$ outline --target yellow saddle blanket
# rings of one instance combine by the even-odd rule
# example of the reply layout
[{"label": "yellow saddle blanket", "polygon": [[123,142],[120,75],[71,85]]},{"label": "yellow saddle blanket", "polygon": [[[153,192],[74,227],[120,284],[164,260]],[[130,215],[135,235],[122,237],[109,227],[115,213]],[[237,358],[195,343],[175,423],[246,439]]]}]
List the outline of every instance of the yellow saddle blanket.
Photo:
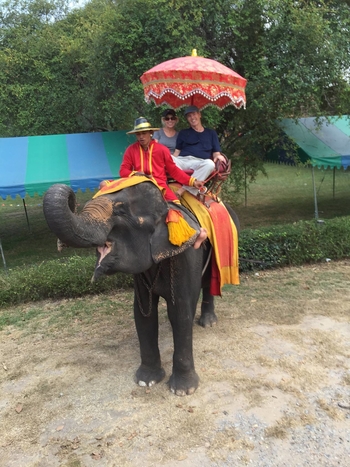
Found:
[{"label": "yellow saddle blanket", "polygon": [[112,181],[106,181],[107,185],[103,187],[92,197],[94,198],[103,195],[112,193],[123,189],[132,186],[136,185],[143,182],[150,182],[156,185],[161,191],[161,192],[165,191],[163,187],[160,187],[154,179],[144,176],[129,176],[131,177],[117,179]]},{"label": "yellow saddle blanket", "polygon": [[[236,227],[224,204],[213,200],[210,196],[206,196],[203,203],[190,193],[185,191],[181,198],[181,203],[195,215],[199,221],[200,225],[206,229],[208,234],[208,238],[212,246],[214,254],[212,265],[210,291],[212,295],[221,295],[223,285],[228,284],[239,285],[238,244],[238,235]],[[176,189],[180,186],[174,184],[170,187]]]}]

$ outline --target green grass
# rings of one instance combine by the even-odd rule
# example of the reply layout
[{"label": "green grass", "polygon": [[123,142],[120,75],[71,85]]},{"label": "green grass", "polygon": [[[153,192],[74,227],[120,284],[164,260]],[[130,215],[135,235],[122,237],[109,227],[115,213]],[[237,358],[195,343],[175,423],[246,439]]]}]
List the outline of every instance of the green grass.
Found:
[{"label": "green grass", "polygon": [[[102,309],[104,316],[117,316],[114,321],[116,325],[122,327],[127,322],[133,321],[133,314],[131,313],[133,301],[133,291],[121,289],[118,293],[111,295],[107,293],[99,296],[89,296],[67,300],[31,302],[17,305],[17,306],[0,309],[0,331],[5,329],[14,327],[27,333],[38,332],[48,335],[60,335],[60,329],[70,322],[72,326],[82,323],[97,323]],[[71,332],[75,332],[73,328]]]},{"label": "green grass", "polygon": [[[311,168],[301,168],[277,164],[267,163],[265,167],[268,177],[259,174],[255,183],[251,184],[247,193],[247,203],[243,200],[235,209],[240,219],[242,228],[254,228],[273,225],[291,223],[301,220],[312,220],[315,216],[314,194]],[[333,194],[333,170],[322,170],[315,168],[315,183],[317,194],[319,219],[331,219],[337,217],[350,215],[350,171],[335,170],[335,190]]]},{"label": "green grass", "polygon": [[[37,196],[31,197],[26,196],[25,200],[28,222],[22,200],[18,195],[15,200],[9,198],[0,201],[0,237],[7,266],[9,268],[23,267],[40,263],[47,260],[68,257],[76,255],[82,256],[91,255],[95,255],[95,249],[65,249],[62,253],[58,253],[56,246],[57,239],[49,229],[44,218],[42,204],[42,197]],[[80,192],[76,193],[78,208],[81,207],[94,195],[89,190],[84,193]],[[2,261],[0,258],[0,265]]]},{"label": "green grass", "polygon": [[26,327],[26,323],[36,317],[41,315],[42,311],[41,307],[34,306],[26,312],[22,308],[18,307],[17,309],[5,310],[0,315],[0,330],[7,326],[15,325],[21,329]]}]

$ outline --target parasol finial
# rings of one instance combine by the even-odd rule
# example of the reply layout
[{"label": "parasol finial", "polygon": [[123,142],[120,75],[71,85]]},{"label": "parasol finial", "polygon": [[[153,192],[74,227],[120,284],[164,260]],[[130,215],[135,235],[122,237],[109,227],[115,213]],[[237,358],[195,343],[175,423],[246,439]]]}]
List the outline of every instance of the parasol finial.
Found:
[{"label": "parasol finial", "polygon": [[197,56],[197,49],[192,49],[191,57],[192,56]]}]

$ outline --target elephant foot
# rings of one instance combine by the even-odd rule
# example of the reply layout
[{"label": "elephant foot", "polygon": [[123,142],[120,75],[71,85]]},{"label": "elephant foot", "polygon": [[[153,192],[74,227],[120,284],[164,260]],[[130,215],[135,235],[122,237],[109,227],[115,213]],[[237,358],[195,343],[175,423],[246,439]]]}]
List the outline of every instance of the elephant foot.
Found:
[{"label": "elephant foot", "polygon": [[141,386],[145,387],[146,386],[150,387],[161,381],[162,381],[165,376],[165,372],[162,368],[158,368],[154,369],[147,367],[144,365],[140,365],[136,373],[136,380],[138,385]]},{"label": "elephant foot", "polygon": [[173,373],[169,380],[169,387],[171,392],[176,395],[179,396],[191,395],[195,392],[199,385],[199,378],[196,372],[193,371],[185,376],[178,376]]},{"label": "elephant foot", "polygon": [[198,322],[199,325],[205,328],[214,326],[217,324],[218,320],[218,319],[214,311],[210,311],[212,312],[202,312]]}]

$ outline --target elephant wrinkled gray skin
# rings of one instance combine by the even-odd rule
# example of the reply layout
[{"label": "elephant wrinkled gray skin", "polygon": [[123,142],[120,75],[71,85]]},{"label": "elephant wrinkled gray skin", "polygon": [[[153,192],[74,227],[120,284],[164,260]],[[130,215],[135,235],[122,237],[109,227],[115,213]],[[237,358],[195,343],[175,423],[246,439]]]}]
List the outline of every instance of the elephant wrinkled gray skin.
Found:
[{"label": "elephant wrinkled gray skin", "polygon": [[[217,320],[214,310],[214,299],[209,293],[209,284],[203,287],[202,281],[202,269],[209,250],[206,246],[196,250],[188,245],[176,247],[168,241],[168,231],[165,221],[168,209],[168,205],[163,199],[158,188],[151,182],[145,182],[114,193],[100,196],[86,203],[81,213],[75,214],[75,195],[69,186],[60,184],[52,185],[45,195],[43,204],[45,217],[50,228],[61,241],[68,246],[77,247],[97,247],[97,261],[93,277],[96,279],[102,275],[118,272],[132,273],[134,277],[134,313],[136,327],[140,344],[141,364],[136,373],[137,383],[142,386],[151,386],[164,378],[165,373],[162,367],[158,343],[158,304],[160,296],[166,300],[168,316],[172,326],[174,346],[172,374],[169,381],[170,390],[178,395],[192,394],[197,388],[199,379],[194,367],[192,333],[193,322],[201,288],[203,288],[203,298],[199,323],[204,327],[216,324]],[[191,215],[185,215],[186,220],[196,229],[200,228]]]}]

